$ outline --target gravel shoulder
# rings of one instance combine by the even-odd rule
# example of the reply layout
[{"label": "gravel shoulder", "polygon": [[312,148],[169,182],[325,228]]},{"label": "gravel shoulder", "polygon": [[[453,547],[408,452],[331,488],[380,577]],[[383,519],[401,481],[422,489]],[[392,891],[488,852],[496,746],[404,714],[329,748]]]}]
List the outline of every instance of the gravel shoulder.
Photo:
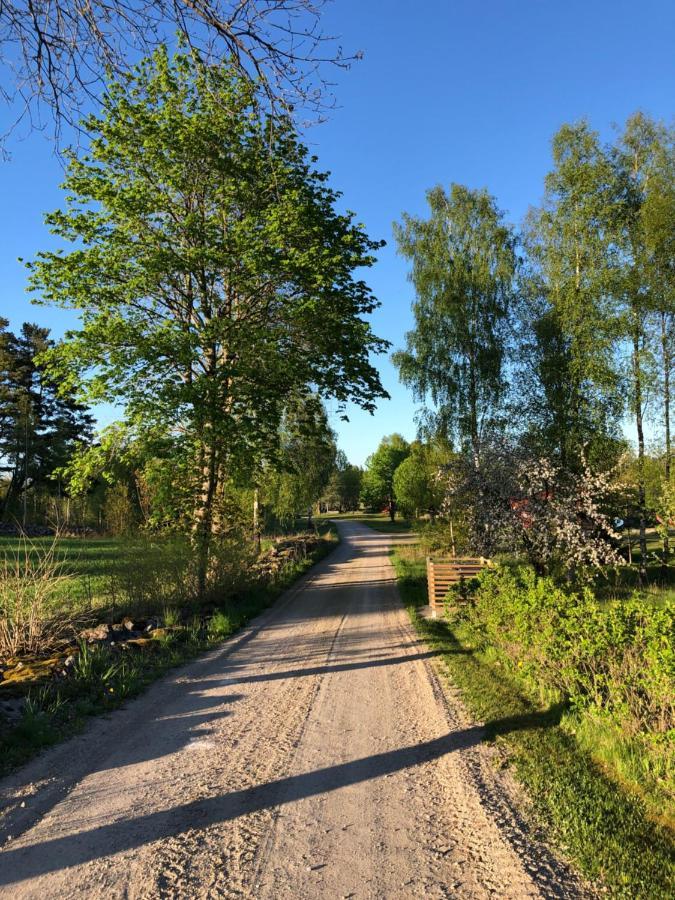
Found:
[{"label": "gravel shoulder", "polygon": [[517,788],[497,768],[480,726],[469,721],[458,699],[441,687],[431,653],[416,637],[399,600],[388,552],[392,538],[348,521],[338,523],[343,543],[269,610],[221,647],[156,684],[140,698],[0,783],[0,896],[19,898],[188,898],[201,897],[309,898],[584,897],[578,881],[527,829],[518,812]]}]

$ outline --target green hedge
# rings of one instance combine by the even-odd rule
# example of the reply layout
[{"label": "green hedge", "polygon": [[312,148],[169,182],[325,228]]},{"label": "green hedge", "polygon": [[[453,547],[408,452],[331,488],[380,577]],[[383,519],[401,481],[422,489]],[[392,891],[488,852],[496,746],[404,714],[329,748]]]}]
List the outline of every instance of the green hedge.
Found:
[{"label": "green hedge", "polygon": [[461,607],[460,615],[467,620],[482,649],[493,653],[524,684],[530,694],[542,699],[567,702],[585,728],[591,718],[599,729],[614,729],[625,746],[632,748],[633,763],[647,779],[655,780],[668,795],[674,792],[675,676],[674,612],[672,607],[654,607],[638,595],[622,602],[609,603],[598,600],[591,589],[572,591],[562,588],[551,579],[537,576],[528,565],[505,565],[482,573],[471,603]]}]

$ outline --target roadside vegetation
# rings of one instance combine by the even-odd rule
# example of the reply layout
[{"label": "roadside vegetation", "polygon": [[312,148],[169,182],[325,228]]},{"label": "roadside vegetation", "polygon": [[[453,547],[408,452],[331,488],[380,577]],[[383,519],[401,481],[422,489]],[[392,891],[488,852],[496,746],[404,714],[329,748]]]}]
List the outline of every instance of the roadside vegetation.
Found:
[{"label": "roadside vegetation", "polygon": [[[117,607],[111,605],[109,587],[95,595],[100,605],[81,608],[79,619],[66,592],[50,597],[49,615],[42,608],[28,617],[28,622],[49,623],[33,644],[25,642],[33,636],[29,628],[21,634],[22,646],[12,648],[5,631],[0,635],[4,649],[0,702],[4,716],[0,726],[0,773],[4,774],[42,749],[78,731],[88,717],[109,711],[139,692],[166,671],[221,643],[272,603],[286,589],[337,545],[337,531],[323,523],[316,533],[294,534],[274,543],[257,558],[257,565],[223,583],[220,590],[208,599],[185,593],[185,573],[175,582],[177,560],[171,570],[161,556],[142,595]],[[63,578],[77,582],[90,567],[97,571],[95,553],[90,553],[87,565],[82,567],[82,558],[60,548]],[[63,583],[48,570],[40,549],[33,546],[31,557],[24,565],[33,566],[36,580],[58,588]],[[108,574],[103,566],[99,576],[101,585],[115,583],[115,569],[125,552],[118,542],[108,541]],[[0,597],[5,608],[11,597],[12,586],[0,577]],[[141,571],[134,580],[134,591],[141,590],[145,576]],[[126,557],[125,565],[135,566],[139,556]],[[1,621],[20,623],[15,614]],[[33,590],[32,602],[42,598]],[[48,560],[54,556],[50,544]]]},{"label": "roadside vegetation", "polygon": [[[663,733],[652,731],[651,764],[643,768],[644,755],[628,745],[618,722],[629,712],[620,704],[609,712],[609,702],[597,704],[585,692],[572,703],[565,691],[551,688],[551,679],[540,679],[534,673],[533,657],[544,670],[549,669],[541,650],[546,641],[546,633],[526,644],[527,650],[520,659],[521,646],[505,642],[490,643],[478,611],[466,607],[435,620],[418,613],[427,602],[425,562],[418,547],[397,547],[393,555],[401,596],[420,635],[438,652],[441,669],[459,690],[470,712],[485,725],[486,739],[497,742],[501,760],[527,788],[536,825],[543,827],[549,839],[612,896],[650,898],[668,896],[673,878],[671,787],[663,779]],[[606,625],[588,648],[581,637],[568,643],[569,655],[557,659],[557,670],[580,681],[595,678],[599,683],[619,656],[612,637],[610,660],[603,659],[602,635],[607,636]],[[657,665],[649,671],[642,670],[641,678],[668,681],[667,667]],[[632,645],[625,649],[627,659],[634,663],[639,636],[634,634]],[[557,646],[565,645],[572,629],[555,633]],[[572,597],[562,611],[578,623]],[[629,692],[637,686],[616,682],[617,692]],[[672,702],[672,694],[665,697],[659,689],[653,701]],[[526,614],[521,617],[522,624],[538,622]],[[575,650],[586,658],[574,659]],[[499,575],[486,575],[487,583]],[[522,611],[527,599],[520,595]],[[668,652],[661,640],[660,653]]]}]

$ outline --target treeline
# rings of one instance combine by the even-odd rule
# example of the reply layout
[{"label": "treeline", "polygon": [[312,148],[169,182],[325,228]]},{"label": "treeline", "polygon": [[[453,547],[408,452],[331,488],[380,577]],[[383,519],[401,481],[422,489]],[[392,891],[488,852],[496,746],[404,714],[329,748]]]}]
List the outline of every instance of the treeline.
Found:
[{"label": "treeline", "polygon": [[[428,217],[405,216],[394,229],[401,254],[411,262],[410,278],[415,288],[414,329],[407,334],[406,348],[393,356],[401,377],[422,403],[420,426],[425,436],[453,445],[470,467],[464,474],[464,495],[471,479],[474,497],[488,508],[479,516],[486,549],[500,542],[489,540],[490,518],[524,522],[523,500],[531,507],[564,492],[561,482],[581,479],[587,486],[598,473],[611,473],[610,484],[624,493],[604,510],[613,514],[597,527],[611,528],[612,518],[636,518],[643,565],[647,555],[647,525],[673,521],[671,402],[675,344],[674,236],[675,232],[675,156],[672,129],[639,113],[631,117],[615,140],[605,145],[587,122],[563,126],[552,139],[553,165],[545,180],[543,204],[531,210],[519,229],[509,224],[490,193],[457,185],[428,191]],[[636,448],[633,460],[623,432],[626,424],[636,432]],[[662,443],[650,451],[645,430],[649,421]],[[665,527],[663,553],[670,552]],[[456,477],[448,495],[457,494]]]}]

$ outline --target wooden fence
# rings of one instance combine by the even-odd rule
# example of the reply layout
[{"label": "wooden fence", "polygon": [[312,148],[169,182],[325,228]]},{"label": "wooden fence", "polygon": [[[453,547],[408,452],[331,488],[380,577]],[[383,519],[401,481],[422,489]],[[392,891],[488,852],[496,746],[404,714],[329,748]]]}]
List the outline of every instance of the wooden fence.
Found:
[{"label": "wooden fence", "polygon": [[439,609],[443,609],[444,601],[450,587],[468,580],[476,576],[484,568],[490,564],[489,560],[482,557],[457,557],[438,559],[426,557],[429,605],[434,613]]}]

